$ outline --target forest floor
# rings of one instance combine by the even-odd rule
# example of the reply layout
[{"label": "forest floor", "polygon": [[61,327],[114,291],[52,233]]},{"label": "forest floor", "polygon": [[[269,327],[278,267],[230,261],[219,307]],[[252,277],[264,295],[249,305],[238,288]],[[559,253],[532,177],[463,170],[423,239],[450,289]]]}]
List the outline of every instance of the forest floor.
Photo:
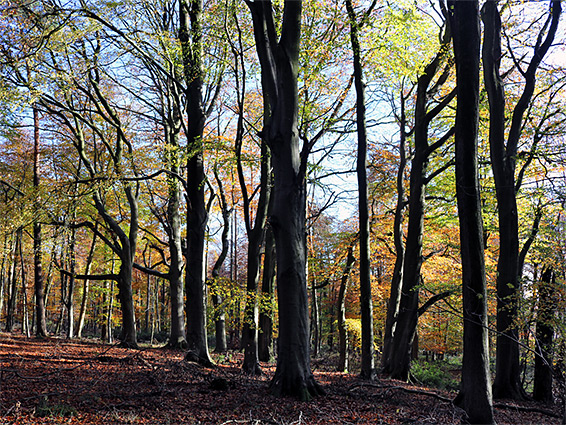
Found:
[{"label": "forest floor", "polygon": [[[370,385],[351,374],[331,372],[330,366],[323,361],[313,361],[314,375],[327,393],[307,403],[290,398],[276,398],[269,393],[268,383],[275,369],[273,364],[262,364],[265,374],[262,378],[243,375],[240,368],[242,355],[237,352],[215,357],[217,365],[210,369],[183,361],[183,353],[160,348],[150,348],[135,350],[88,341],[69,341],[57,338],[41,340],[0,332],[0,424],[37,424],[41,423],[102,424],[304,424],[458,424],[462,422],[463,411],[450,403],[455,394],[384,379],[379,380]],[[559,409],[530,403],[514,404],[510,402],[495,409],[497,424],[560,424]]]}]

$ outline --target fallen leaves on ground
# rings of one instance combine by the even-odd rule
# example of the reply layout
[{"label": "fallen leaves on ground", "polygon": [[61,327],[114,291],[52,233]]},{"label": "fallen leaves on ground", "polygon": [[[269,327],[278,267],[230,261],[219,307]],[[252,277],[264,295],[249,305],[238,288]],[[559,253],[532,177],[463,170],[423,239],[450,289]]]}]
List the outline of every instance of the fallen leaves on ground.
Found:
[{"label": "fallen leaves on ground", "polygon": [[[268,384],[275,368],[273,364],[262,364],[264,376],[251,377],[241,373],[242,354],[235,352],[215,356],[216,366],[210,369],[184,361],[182,352],[162,348],[126,349],[90,341],[70,341],[57,338],[27,339],[19,335],[0,333],[0,424],[254,424],[280,424],[461,424],[463,411],[449,402],[456,394],[412,386],[398,381],[384,379],[369,384],[350,374],[331,372],[324,361],[314,362],[315,376],[327,393],[309,402],[300,402],[292,398],[276,398],[269,393]],[[543,406],[543,410],[554,415],[516,410],[506,407],[495,410],[498,424],[560,424],[558,410]],[[519,407],[533,409],[541,406],[525,403]]]}]

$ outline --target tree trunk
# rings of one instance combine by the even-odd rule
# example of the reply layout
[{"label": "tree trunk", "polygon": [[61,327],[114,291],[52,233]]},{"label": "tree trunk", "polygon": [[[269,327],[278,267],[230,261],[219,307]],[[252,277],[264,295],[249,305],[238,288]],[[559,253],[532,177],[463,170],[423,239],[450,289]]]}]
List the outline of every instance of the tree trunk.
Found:
[{"label": "tree trunk", "polygon": [[8,291],[7,284],[9,281],[7,269],[8,245],[8,235],[5,234],[3,238],[3,245],[1,253],[2,260],[0,268],[0,317],[2,316],[4,308],[4,302],[5,292]]},{"label": "tree trunk", "polygon": [[[428,132],[430,123],[447,105],[451,100],[454,94],[448,94],[439,104],[429,111],[429,89],[440,68],[446,54],[451,32],[447,30],[442,34],[440,50],[418,78],[416,100],[414,134],[414,156],[412,160],[410,176],[409,212],[407,233],[404,253],[400,301],[398,315],[393,335],[392,350],[390,354],[389,371],[393,379],[407,380],[409,376],[412,348],[417,329],[419,301],[419,288],[421,280],[422,255],[426,186],[428,181],[427,170],[430,155],[443,144],[453,134],[450,130],[434,144],[430,145]],[[445,67],[444,74],[439,77],[436,84],[440,86],[447,76]]]},{"label": "tree trunk", "polygon": [[39,156],[40,158],[39,149],[40,136],[39,121],[39,110],[34,106],[33,109],[34,131],[33,169],[33,181],[34,189],[37,193],[34,202],[35,213],[33,227],[33,241],[34,263],[34,280],[35,298],[36,336],[42,338],[47,336],[46,317],[44,294],[44,282],[42,268],[42,249],[41,226],[38,215],[41,209],[39,201]]},{"label": "tree trunk", "polygon": [[203,137],[205,121],[202,96],[203,77],[202,14],[202,0],[180,0],[179,5],[180,22],[179,35],[182,50],[188,106],[187,145],[189,156],[187,162],[187,197],[188,201],[187,216],[187,245],[185,281],[188,353],[185,359],[207,365],[213,364],[208,349],[206,321],[205,258],[204,254],[206,230],[208,218],[205,200],[205,181],[203,153],[204,145]]},{"label": "tree trunk", "polygon": [[353,245],[349,245],[348,249],[345,267],[341,277],[338,299],[337,301],[338,307],[338,321],[339,343],[339,353],[338,372],[347,372],[348,368],[348,344],[346,320],[345,297],[349,277],[356,258],[353,256]]},{"label": "tree trunk", "polygon": [[[77,337],[81,339],[85,320],[89,293],[90,279],[84,279],[83,286],[83,290],[80,310],[77,329]],[[94,234],[89,252],[87,256],[84,275],[88,275],[90,273],[90,269],[94,256],[94,252],[96,245],[96,240],[97,236]]]},{"label": "tree trunk", "polygon": [[[171,325],[168,346],[172,348],[187,348],[184,311],[184,295],[182,275],[182,271],[184,266],[181,242],[181,227],[180,204],[181,194],[178,180],[174,177],[169,177],[169,195],[167,211],[167,215],[169,226],[169,236],[168,240],[170,256],[170,262],[168,276],[170,286],[171,300]],[[179,174],[178,157],[177,149],[178,143],[171,143],[174,157],[170,162],[170,170],[177,175]],[[170,138],[176,141],[176,135]]]},{"label": "tree trunk", "polygon": [[22,292],[21,290],[22,298],[22,303],[23,307],[22,316],[22,332],[27,338],[31,337],[30,325],[29,320],[29,310],[28,303],[27,286],[26,271],[23,254],[22,246],[21,241],[19,246],[20,268],[21,276]]},{"label": "tree trunk", "polygon": [[316,288],[316,283],[314,280],[311,285],[311,316],[310,320],[311,324],[312,354],[314,358],[317,358],[319,354],[320,344],[320,337],[319,324],[320,316],[318,302],[318,296]]},{"label": "tree trunk", "polygon": [[402,92],[401,94],[400,136],[399,147],[400,157],[396,183],[397,191],[397,199],[395,211],[393,232],[396,257],[387,308],[381,364],[381,369],[383,373],[390,374],[392,369],[393,339],[398,318],[401,295],[401,284],[403,280],[403,265],[405,252],[403,238],[403,212],[405,208],[405,203],[404,176],[406,164],[406,127],[405,100]]},{"label": "tree trunk", "polygon": [[[174,84],[168,76],[166,83],[169,102],[162,102],[169,106],[164,113],[164,136],[168,147],[166,161],[166,165],[171,173],[168,177],[168,202],[167,207],[168,241],[170,257],[168,276],[171,298],[171,323],[168,347],[186,349],[187,345],[184,312],[184,288],[182,275],[184,266],[182,247],[182,231],[180,206],[182,194],[179,180],[181,159],[179,148],[179,137],[182,125],[178,86]],[[172,65],[170,72],[177,75],[177,70]]]},{"label": "tree trunk", "polygon": [[15,324],[15,317],[17,304],[17,254],[19,251],[23,230],[22,228],[18,228],[16,231],[11,254],[11,261],[9,273],[8,292],[8,298],[6,320],[6,324],[5,326],[6,332],[12,332]]},{"label": "tree trunk", "polygon": [[359,216],[360,266],[360,302],[362,334],[361,339],[361,378],[372,380],[376,378],[375,364],[375,357],[373,327],[373,310],[370,263],[369,215],[367,177],[367,130],[366,126],[365,83],[363,72],[359,36],[359,27],[351,0],[345,0],[349,18],[351,43],[353,55],[353,62],[356,93],[356,117],[358,141],[357,164],[358,197],[359,205],[358,212]]},{"label": "tree trunk", "polygon": [[229,248],[229,243],[230,221],[231,211],[228,207],[227,201],[223,187],[222,181],[215,167],[214,172],[219,188],[223,221],[223,228],[221,238],[221,251],[212,269],[211,275],[212,277],[212,293],[211,295],[214,307],[215,327],[215,337],[216,341],[215,352],[219,353],[223,353],[227,351],[226,327],[225,320],[225,309],[222,303],[221,289],[218,280],[220,274],[220,270],[228,254]]},{"label": "tree trunk", "polygon": [[267,362],[271,360],[272,347],[273,343],[273,318],[274,286],[276,270],[275,259],[275,242],[272,230],[269,226],[266,230],[265,245],[265,251],[263,267],[262,289],[263,307],[260,311],[259,318],[258,355],[259,360]]},{"label": "tree trunk", "polygon": [[519,256],[518,215],[516,199],[515,174],[517,149],[523,126],[523,116],[533,96],[535,85],[535,75],[539,65],[552,43],[557,29],[560,12],[560,1],[551,1],[551,22],[546,39],[542,42],[542,32],[535,47],[535,53],[524,75],[526,80],[524,91],[514,109],[507,141],[505,144],[506,126],[505,110],[506,102],[502,80],[500,74],[501,46],[501,21],[496,1],[486,1],[482,10],[482,17],[485,28],[484,44],[482,54],[484,69],[484,76],[490,109],[490,128],[489,135],[491,160],[496,190],[498,210],[500,248],[497,271],[497,344],[496,373],[493,385],[493,394],[495,398],[525,399],[526,395],[520,380],[519,334],[517,326],[519,295]]},{"label": "tree trunk", "polygon": [[[257,298],[261,267],[261,248],[264,242],[268,212],[270,204],[272,179],[271,155],[265,139],[262,134],[261,149],[260,192],[254,221],[252,225],[250,200],[244,175],[241,156],[243,136],[243,117],[245,84],[238,99],[240,113],[238,117],[238,127],[235,147],[237,163],[238,176],[244,204],[244,216],[246,231],[248,238],[248,257],[247,270],[246,299],[242,340],[244,351],[243,371],[249,374],[258,375],[262,373],[259,363],[258,344],[258,307]],[[264,127],[269,128],[271,117],[271,111],[268,101],[268,95],[264,93]]]},{"label": "tree trunk", "polygon": [[553,393],[552,389],[553,379],[553,344],[554,328],[552,322],[554,318],[556,306],[555,295],[555,277],[553,269],[550,267],[543,272],[538,292],[538,303],[536,323],[536,346],[534,383],[533,394],[533,400],[542,401],[548,404],[553,404]]},{"label": "tree trunk", "polygon": [[282,25],[279,38],[276,30],[271,2],[247,2],[252,14],[256,47],[261,65],[263,90],[267,91],[272,115],[268,128],[264,128],[265,138],[273,154],[274,193],[272,214],[270,219],[276,242],[277,272],[277,285],[280,321],[279,326],[278,355],[277,368],[270,385],[273,392],[278,395],[293,395],[305,401],[322,392],[312,373],[310,362],[308,299],[306,276],[306,233],[305,224],[306,196],[305,177],[309,147],[305,146],[301,155],[299,147],[297,74],[298,70],[302,1],[285,0]]},{"label": "tree trunk", "polygon": [[244,360],[242,368],[244,372],[253,375],[260,375],[262,372],[259,364],[258,351],[258,304],[257,300],[260,269],[260,252],[262,243],[263,235],[257,231],[253,231],[248,234],[248,264],[247,268],[246,303],[244,311],[244,320],[242,334],[242,340],[244,351]]},{"label": "tree trunk", "polygon": [[449,0],[448,5],[455,57],[457,88],[457,101],[455,138],[456,150],[456,182],[462,265],[463,312],[464,320],[462,380],[460,393],[457,398],[467,414],[467,420],[471,423],[494,424],[493,415],[489,369],[489,353],[488,349],[486,288],[483,231],[478,174],[477,145],[479,118],[479,95],[480,87],[479,78],[480,38],[479,5],[477,0],[469,1],[461,1]]},{"label": "tree trunk", "polygon": [[76,257],[75,253],[76,237],[76,230],[74,227],[71,231],[69,245],[69,258],[70,266],[69,268],[70,274],[67,287],[66,296],[64,300],[65,307],[67,315],[66,319],[67,325],[66,339],[70,339],[74,338],[74,302],[73,297],[74,293],[75,281]]}]

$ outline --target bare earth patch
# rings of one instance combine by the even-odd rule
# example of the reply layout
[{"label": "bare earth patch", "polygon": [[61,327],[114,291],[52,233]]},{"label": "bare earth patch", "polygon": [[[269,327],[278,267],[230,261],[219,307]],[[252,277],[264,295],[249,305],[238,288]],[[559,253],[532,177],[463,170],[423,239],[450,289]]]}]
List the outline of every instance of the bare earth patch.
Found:
[{"label": "bare earth patch", "polygon": [[[274,365],[262,364],[265,373],[264,377],[248,377],[240,372],[241,356],[240,352],[215,357],[217,367],[205,368],[184,361],[182,352],[156,348],[133,350],[87,341],[71,341],[55,338],[43,340],[27,339],[19,335],[0,333],[0,424],[60,423],[85,424],[273,424],[461,424],[463,411],[450,403],[455,394],[405,384],[397,381],[381,380],[370,385],[349,374],[315,370],[315,377],[323,386],[327,394],[307,403],[288,398],[276,398],[269,393],[268,382],[274,371]],[[496,409],[497,424],[560,424],[559,409],[528,403],[521,404],[521,410],[505,407]],[[545,414],[529,410],[542,409]]]}]

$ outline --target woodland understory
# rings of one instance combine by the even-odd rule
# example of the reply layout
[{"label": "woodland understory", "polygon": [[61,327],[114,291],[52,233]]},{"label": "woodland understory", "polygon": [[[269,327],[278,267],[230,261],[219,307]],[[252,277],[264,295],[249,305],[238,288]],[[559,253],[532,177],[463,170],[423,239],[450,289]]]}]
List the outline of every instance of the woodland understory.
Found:
[{"label": "woodland understory", "polygon": [[[73,341],[58,338],[30,339],[21,335],[0,333],[0,423],[5,424],[211,424],[289,425],[294,424],[461,424],[465,412],[451,403],[456,393],[382,378],[370,383],[354,374],[334,372],[337,359],[330,357],[313,359],[314,374],[326,392],[307,403],[286,397],[275,397],[267,390],[276,365],[262,362],[264,375],[253,377],[241,372],[242,353],[236,351],[221,355],[213,354],[216,366],[204,367],[183,360],[183,352],[161,348],[126,349],[89,340]],[[498,424],[561,424],[560,405],[547,406],[531,402],[501,401],[495,404],[495,417]]]}]

